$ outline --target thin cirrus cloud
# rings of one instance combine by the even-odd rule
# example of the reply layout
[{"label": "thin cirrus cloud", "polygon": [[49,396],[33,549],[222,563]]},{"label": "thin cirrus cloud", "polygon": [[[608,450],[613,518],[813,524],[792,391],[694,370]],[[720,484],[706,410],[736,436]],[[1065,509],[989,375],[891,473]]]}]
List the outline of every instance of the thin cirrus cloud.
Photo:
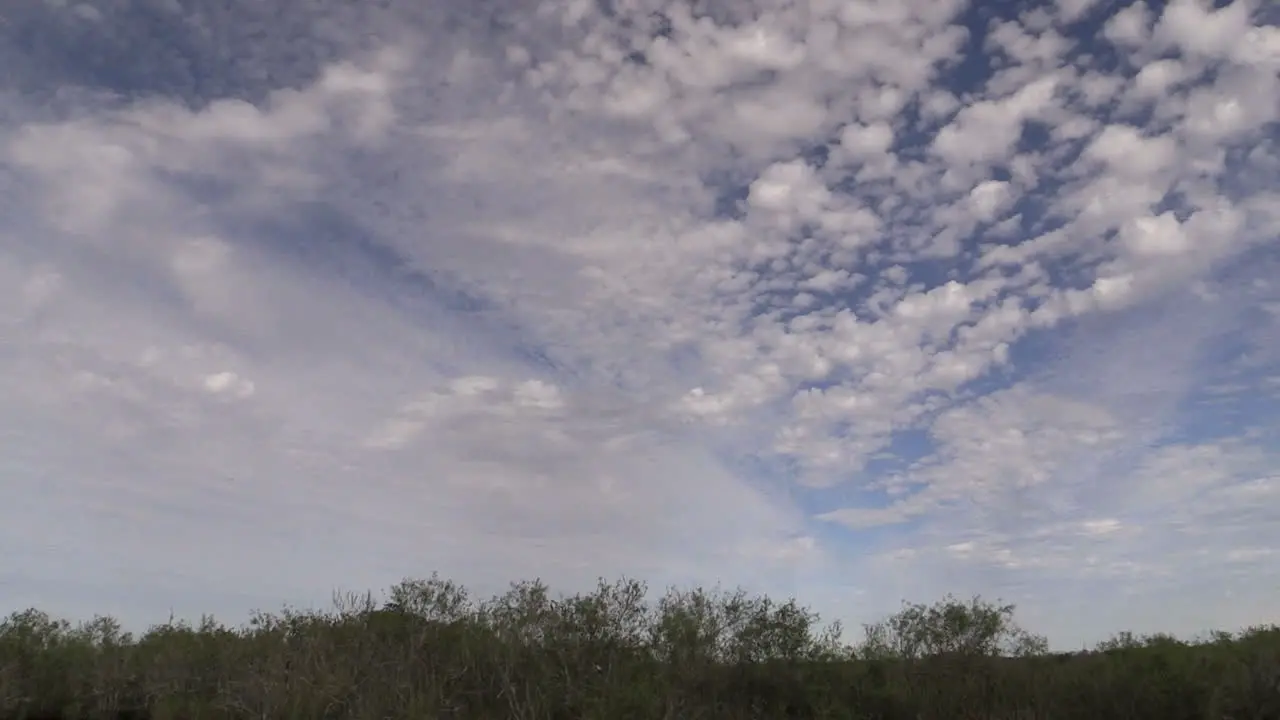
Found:
[{"label": "thin cirrus cloud", "polygon": [[234,622],[252,607],[323,603],[335,586],[365,590],[437,570],[486,594],[533,576],[569,591],[622,574],[664,584],[738,585],[799,599],[851,626],[946,592],[1002,597],[1061,647],[1128,629],[1183,633],[1276,620],[1265,603],[1280,588],[1276,410],[1280,407],[1280,144],[1280,29],[1266,3],[1142,3],[784,2],[272,3],[38,2],[5,11],[0,30],[0,369],[6,501],[0,510],[0,598],[76,617],[110,611],[133,625],[209,611]]}]

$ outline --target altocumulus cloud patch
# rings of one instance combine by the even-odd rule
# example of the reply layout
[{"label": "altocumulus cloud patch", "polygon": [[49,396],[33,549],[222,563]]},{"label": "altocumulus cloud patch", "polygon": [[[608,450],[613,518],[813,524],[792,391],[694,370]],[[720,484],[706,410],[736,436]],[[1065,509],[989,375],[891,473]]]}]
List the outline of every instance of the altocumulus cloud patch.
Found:
[{"label": "altocumulus cloud patch", "polygon": [[234,621],[252,606],[323,603],[335,585],[363,589],[438,570],[484,592],[536,575],[567,591],[621,573],[664,583],[730,584],[799,598],[852,625],[948,591],[1004,597],[1061,645],[1123,629],[1189,632],[1261,622],[1276,587],[1276,415],[1280,393],[1280,291],[1275,284],[1280,217],[1280,28],[1265,2],[967,4],[962,2],[563,2],[511,3],[208,3],[33,2],[2,14],[0,102],[0,359],[9,501],[0,512],[5,602],[82,616],[112,611],[134,624],[211,610]]}]

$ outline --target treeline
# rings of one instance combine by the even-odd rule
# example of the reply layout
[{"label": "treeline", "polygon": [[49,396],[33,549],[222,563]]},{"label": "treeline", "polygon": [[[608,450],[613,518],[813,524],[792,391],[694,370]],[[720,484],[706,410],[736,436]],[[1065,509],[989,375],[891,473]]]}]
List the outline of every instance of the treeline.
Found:
[{"label": "treeline", "polygon": [[822,627],[819,616],[800,605],[734,591],[673,590],[649,604],[643,584],[627,580],[600,584],[593,593],[553,598],[541,582],[521,582],[499,597],[475,602],[461,586],[436,577],[399,583],[381,603],[370,595],[337,597],[333,611],[257,613],[245,627],[228,628],[207,617],[197,626],[171,621],[134,638],[108,617],[74,626],[34,610],[15,613],[0,624],[0,718],[203,720],[207,719],[498,720],[711,720],[809,718],[900,720],[1142,720],[1280,720],[1280,626],[1260,627],[1186,643],[1167,636],[1118,636],[1089,652],[1049,654],[1044,638],[1017,627],[1012,606],[948,597],[930,606],[909,604],[892,617],[866,628],[858,645],[843,645],[839,626]]}]

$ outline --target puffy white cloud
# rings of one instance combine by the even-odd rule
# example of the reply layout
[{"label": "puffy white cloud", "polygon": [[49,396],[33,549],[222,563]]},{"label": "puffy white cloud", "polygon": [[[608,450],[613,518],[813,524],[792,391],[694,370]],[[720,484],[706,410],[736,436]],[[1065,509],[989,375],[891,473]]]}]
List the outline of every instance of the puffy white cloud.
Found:
[{"label": "puffy white cloud", "polygon": [[[1255,621],[1261,604],[1232,568],[1260,569],[1276,548],[1257,500],[1272,491],[1276,396],[1276,263],[1280,36],[1254,2],[1109,5],[1071,0],[981,22],[962,2],[728,3],[711,13],[666,0],[492,6],[451,3],[428,15],[412,4],[302,5],[287,23],[234,1],[215,14],[175,1],[155,32],[121,7],[100,7],[95,20],[49,4],[12,11],[0,33],[25,33],[57,47],[1,41],[0,195],[0,382],[9,401],[0,422],[22,447],[12,460],[21,510],[0,511],[0,542],[30,552],[14,580],[55,611],[201,612],[326,597],[333,583],[376,586],[435,569],[486,590],[535,574],[568,588],[627,571],[654,581],[735,582],[808,598],[839,617],[842,593],[857,592],[867,614],[938,593],[1014,589],[1032,620],[1117,582],[1132,597],[1187,583],[1183,597],[1219,611],[1134,614],[1125,598],[1047,628],[1063,643],[1103,635],[1116,618],[1178,631]],[[58,589],[74,578],[118,600],[91,608]],[[37,549],[33,529],[73,519]]]}]

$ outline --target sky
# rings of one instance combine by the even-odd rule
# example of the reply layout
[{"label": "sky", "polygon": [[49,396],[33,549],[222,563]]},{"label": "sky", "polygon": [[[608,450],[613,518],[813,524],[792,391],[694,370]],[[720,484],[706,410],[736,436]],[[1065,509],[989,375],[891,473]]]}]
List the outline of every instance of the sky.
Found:
[{"label": "sky", "polygon": [[253,609],[328,606],[333,590],[374,591],[437,571],[485,597],[535,577],[566,593],[625,576],[664,587],[738,587],[800,602],[851,628],[948,593],[1016,603],[1019,622],[1068,650],[1126,630],[1183,634],[1280,621],[1280,145],[1280,7],[1262,0],[975,2],[960,0],[30,0],[0,9],[0,612],[33,606],[74,620],[111,613],[131,627],[208,613],[237,624]]}]

